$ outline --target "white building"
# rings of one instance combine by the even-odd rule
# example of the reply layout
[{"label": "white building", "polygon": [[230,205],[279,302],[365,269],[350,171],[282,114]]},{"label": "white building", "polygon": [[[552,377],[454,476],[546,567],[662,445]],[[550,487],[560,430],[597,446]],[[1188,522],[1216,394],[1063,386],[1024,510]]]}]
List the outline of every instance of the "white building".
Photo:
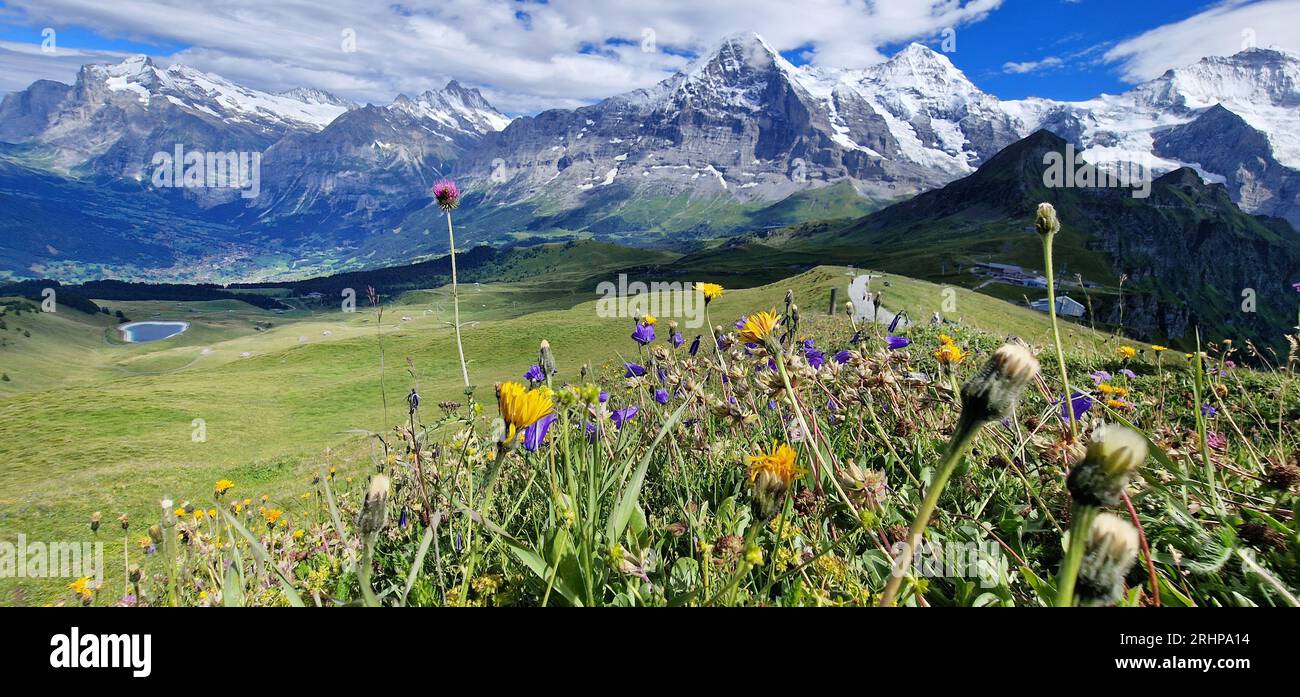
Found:
[{"label": "white building", "polygon": [[[1067,296],[1059,296],[1056,300],[1056,310],[1058,315],[1077,318],[1082,317],[1085,313],[1085,306],[1078,302]],[[1030,303],[1030,308],[1043,312],[1049,312],[1049,300],[1045,298]]]}]

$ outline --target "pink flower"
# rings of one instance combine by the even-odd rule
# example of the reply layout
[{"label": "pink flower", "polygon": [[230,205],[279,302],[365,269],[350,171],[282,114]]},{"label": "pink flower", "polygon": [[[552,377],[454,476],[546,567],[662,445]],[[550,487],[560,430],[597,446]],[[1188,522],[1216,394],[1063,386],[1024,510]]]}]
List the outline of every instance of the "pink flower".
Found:
[{"label": "pink flower", "polygon": [[461,193],[456,184],[452,180],[444,179],[437,182],[433,187],[433,194],[439,207],[444,211],[448,212],[458,207]]},{"label": "pink flower", "polygon": [[1206,437],[1206,442],[1209,447],[1216,450],[1221,450],[1227,445],[1227,441],[1225,437],[1218,433],[1213,431],[1208,431]]}]

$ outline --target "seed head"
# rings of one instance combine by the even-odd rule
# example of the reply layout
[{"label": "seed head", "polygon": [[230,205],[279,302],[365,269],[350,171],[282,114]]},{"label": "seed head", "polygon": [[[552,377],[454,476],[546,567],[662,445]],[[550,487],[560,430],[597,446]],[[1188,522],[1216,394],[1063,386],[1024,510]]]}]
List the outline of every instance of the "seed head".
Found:
[{"label": "seed head", "polygon": [[1038,205],[1035,225],[1038,233],[1043,236],[1050,236],[1056,234],[1060,229],[1060,224],[1054,207],[1049,203],[1044,202]]},{"label": "seed head", "polygon": [[1099,513],[1095,519],[1090,530],[1085,554],[1080,569],[1076,590],[1076,594],[1081,605],[1110,605],[1122,596],[1124,579],[1136,559],[1138,547],[1138,532],[1128,521],[1109,513]]},{"label": "seed head", "polygon": [[1014,344],[1006,344],[999,348],[982,368],[962,386],[962,420],[969,425],[979,425],[1007,417],[1014,407],[1020,394],[1039,369],[1038,362],[1026,347]]},{"label": "seed head", "polygon": [[1082,462],[1071,470],[1067,483],[1076,504],[1093,506],[1113,505],[1119,502],[1122,493],[1135,471],[1145,460],[1148,453],[1147,440],[1135,431],[1121,426],[1104,425],[1094,430]]},{"label": "seed head", "polygon": [[360,523],[360,528],[363,535],[370,535],[382,530],[386,523],[387,509],[387,502],[389,491],[389,480],[387,476],[378,473],[371,479],[362,509]]}]

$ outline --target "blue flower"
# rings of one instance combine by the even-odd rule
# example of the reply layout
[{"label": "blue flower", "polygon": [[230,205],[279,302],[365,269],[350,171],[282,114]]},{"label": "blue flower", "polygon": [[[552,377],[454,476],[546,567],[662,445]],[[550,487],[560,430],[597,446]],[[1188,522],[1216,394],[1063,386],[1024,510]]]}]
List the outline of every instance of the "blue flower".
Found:
[{"label": "blue flower", "polygon": [[1114,378],[1109,372],[1102,370],[1091,372],[1090,376],[1096,385],[1112,380]]},{"label": "blue flower", "polygon": [[679,332],[674,332],[670,337],[672,345],[676,348],[680,348],[684,341],[682,334]]},{"label": "blue flower", "polygon": [[523,375],[524,379],[530,382],[537,383],[544,381],[545,377],[544,373],[541,367],[535,364],[530,366],[526,373]]},{"label": "blue flower", "polygon": [[801,341],[802,346],[805,351],[815,349],[815,343],[814,339],[808,338]]},{"label": "blue flower", "polygon": [[834,360],[841,365],[846,364],[850,360],[851,356],[851,352],[847,350],[842,350],[837,352],[834,356]]},{"label": "blue flower", "polygon": [[654,341],[655,337],[654,325],[638,323],[635,330],[631,335],[631,338],[641,345],[646,345]]},{"label": "blue flower", "polygon": [[691,356],[695,356],[697,354],[700,344],[702,335],[697,335],[690,346],[689,353]]},{"label": "blue flower", "polygon": [[541,445],[551,425],[559,418],[553,414],[548,414],[533,424],[525,428],[523,435],[523,447],[530,452],[535,452]]},{"label": "blue flower", "polygon": [[1122,375],[1131,380],[1137,378],[1137,375],[1132,371],[1126,368],[1119,370]]},{"label": "blue flower", "polygon": [[822,351],[814,349],[807,349],[805,352],[805,356],[810,366],[814,369],[820,369],[825,362],[825,356]]},{"label": "blue flower", "polygon": [[746,315],[741,315],[739,319],[736,321],[735,325],[736,329],[743,329],[748,319]]},{"label": "blue flower", "polygon": [[905,337],[891,335],[887,337],[887,345],[890,350],[896,350],[904,348],[911,344],[910,340]]},{"label": "blue flower", "polygon": [[1217,409],[1213,406],[1207,403],[1201,405],[1200,409],[1201,413],[1205,417],[1214,417],[1217,413]]},{"label": "blue flower", "polygon": [[1060,413],[1062,420],[1070,420],[1070,412],[1072,409],[1075,419],[1079,418],[1090,409],[1094,401],[1089,395],[1079,392],[1074,392],[1068,406],[1063,398],[1060,403]]},{"label": "blue flower", "polygon": [[598,397],[600,403],[604,403],[608,401],[609,397],[608,391],[601,390]]},{"label": "blue flower", "polygon": [[623,409],[613,411],[611,417],[617,427],[621,429],[625,423],[635,417],[639,410],[637,406],[633,405]]},{"label": "blue flower", "polygon": [[667,391],[661,388],[655,390],[654,395],[654,400],[661,405],[667,404],[669,400],[669,395]]},{"label": "blue flower", "polygon": [[625,363],[626,372],[625,373],[625,378],[640,377],[646,375],[646,369],[641,365],[634,363]]}]

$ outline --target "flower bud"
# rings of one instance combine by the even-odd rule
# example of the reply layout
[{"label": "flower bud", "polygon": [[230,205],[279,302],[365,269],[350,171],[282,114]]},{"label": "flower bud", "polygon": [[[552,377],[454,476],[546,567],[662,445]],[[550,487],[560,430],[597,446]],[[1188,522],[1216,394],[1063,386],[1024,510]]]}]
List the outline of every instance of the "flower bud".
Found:
[{"label": "flower bud", "polygon": [[387,476],[378,473],[371,479],[362,508],[359,526],[363,535],[370,535],[378,532],[385,526],[387,513],[387,502],[389,491],[389,480]]},{"label": "flower bud", "polygon": [[1054,207],[1049,203],[1044,202],[1038,205],[1035,225],[1038,233],[1043,236],[1051,236],[1060,231],[1060,224]]},{"label": "flower bud", "polygon": [[1039,369],[1038,362],[1027,348],[1013,344],[1006,344],[999,348],[982,368],[961,387],[962,408],[961,420],[969,425],[979,425],[1008,416],[1014,407],[1020,394]]},{"label": "flower bud", "polygon": [[176,516],[172,499],[164,499],[160,501],[162,512],[162,527],[172,527],[176,525]]},{"label": "flower bud", "polygon": [[102,518],[102,512],[96,511],[90,516],[90,528],[93,532],[97,532],[101,524]]},{"label": "flower bud", "polygon": [[1090,528],[1085,555],[1081,565],[1076,588],[1076,595],[1080,605],[1110,605],[1122,596],[1125,577],[1135,562],[1139,544],[1138,532],[1128,521],[1109,513],[1099,513]]},{"label": "flower bud", "polygon": [[1148,445],[1145,438],[1131,429],[1113,425],[1103,425],[1094,431],[1082,462],[1071,470],[1067,483],[1072,497],[1077,504],[1098,507],[1117,504],[1132,475],[1145,460],[1148,453]]}]

